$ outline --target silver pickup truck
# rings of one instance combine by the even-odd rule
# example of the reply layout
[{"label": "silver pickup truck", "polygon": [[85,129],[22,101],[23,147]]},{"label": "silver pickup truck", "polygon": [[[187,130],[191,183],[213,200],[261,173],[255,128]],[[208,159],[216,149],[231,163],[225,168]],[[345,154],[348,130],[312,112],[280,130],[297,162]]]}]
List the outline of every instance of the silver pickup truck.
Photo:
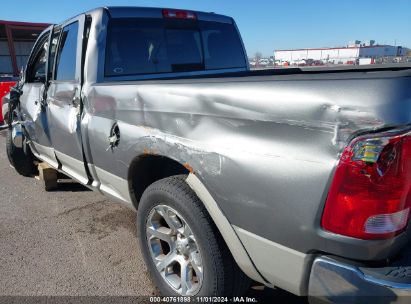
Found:
[{"label": "silver pickup truck", "polygon": [[46,29],[38,38],[22,78],[9,97],[10,127],[6,149],[11,163],[20,174],[27,176],[35,174],[34,160],[40,160],[114,201],[129,204],[138,210],[137,225],[140,247],[153,280],[163,295],[212,296],[240,296],[253,280],[270,287],[279,287],[298,295],[309,295],[310,299],[337,302],[358,302],[359,296],[380,296],[388,302],[399,301],[411,293],[410,211],[411,207],[411,67],[399,65],[378,67],[281,69],[250,72],[242,41],[232,18],[212,13],[152,8],[108,7],[93,10]]}]

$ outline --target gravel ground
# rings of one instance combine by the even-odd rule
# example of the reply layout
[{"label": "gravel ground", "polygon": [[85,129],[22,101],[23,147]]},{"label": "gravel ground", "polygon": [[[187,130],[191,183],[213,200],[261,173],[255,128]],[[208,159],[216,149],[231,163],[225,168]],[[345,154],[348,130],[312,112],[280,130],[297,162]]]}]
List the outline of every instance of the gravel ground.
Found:
[{"label": "gravel ground", "polygon": [[[32,178],[21,177],[10,167],[5,151],[5,130],[0,135],[0,203],[0,303],[35,303],[34,298],[40,303],[79,303],[77,296],[82,298],[84,303],[122,303],[128,299],[134,301],[150,298],[121,298],[119,297],[157,296],[158,292],[151,282],[138,247],[135,224],[136,211],[126,206],[111,202],[101,195],[93,192],[76,183],[60,183],[58,190],[51,192],[44,191],[42,182]],[[269,290],[258,291],[251,289],[247,296],[254,297],[261,303],[301,303],[305,301],[282,290]]]}]

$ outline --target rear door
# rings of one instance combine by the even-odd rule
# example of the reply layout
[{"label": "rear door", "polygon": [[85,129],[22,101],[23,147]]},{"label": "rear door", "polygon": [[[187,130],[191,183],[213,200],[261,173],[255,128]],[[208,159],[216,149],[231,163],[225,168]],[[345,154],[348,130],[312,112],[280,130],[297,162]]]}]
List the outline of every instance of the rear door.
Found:
[{"label": "rear door", "polygon": [[81,96],[81,73],[83,30],[86,16],[82,15],[62,25],[62,29],[59,38],[58,46],[54,62],[54,70],[52,79],[50,83],[47,95],[48,113],[50,128],[51,141],[55,151],[56,156],[61,165],[61,169],[68,174],[85,184],[89,181],[84,161],[82,143],[80,123],[82,111]]}]

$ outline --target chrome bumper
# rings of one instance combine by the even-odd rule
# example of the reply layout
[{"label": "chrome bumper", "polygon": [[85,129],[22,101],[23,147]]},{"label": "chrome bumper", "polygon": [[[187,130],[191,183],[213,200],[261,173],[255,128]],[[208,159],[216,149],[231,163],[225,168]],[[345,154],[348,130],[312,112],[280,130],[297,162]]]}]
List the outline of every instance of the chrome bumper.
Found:
[{"label": "chrome bumper", "polygon": [[[2,104],[2,113],[4,122],[6,123],[8,118],[7,119],[8,108],[8,104],[6,103],[7,104]],[[1,99],[0,102],[1,104]]]},{"label": "chrome bumper", "polygon": [[411,303],[411,284],[406,284],[374,277],[364,274],[358,267],[340,262],[328,257],[319,257],[314,260],[310,276],[308,290],[310,303],[405,303]]},{"label": "chrome bumper", "polygon": [[16,147],[21,148],[23,147],[23,132],[21,124],[14,124],[12,130],[12,137],[13,143]]}]

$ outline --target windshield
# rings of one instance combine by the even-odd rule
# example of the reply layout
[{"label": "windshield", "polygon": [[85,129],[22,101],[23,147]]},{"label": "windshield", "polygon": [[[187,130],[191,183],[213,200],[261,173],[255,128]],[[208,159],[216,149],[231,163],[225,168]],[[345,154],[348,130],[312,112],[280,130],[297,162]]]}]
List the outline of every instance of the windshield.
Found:
[{"label": "windshield", "polygon": [[235,26],[232,24],[216,22],[183,20],[171,21],[160,19],[143,19],[112,19],[109,23],[106,52],[105,76],[118,76],[163,73],[242,68],[246,67],[246,60],[242,44]]}]

